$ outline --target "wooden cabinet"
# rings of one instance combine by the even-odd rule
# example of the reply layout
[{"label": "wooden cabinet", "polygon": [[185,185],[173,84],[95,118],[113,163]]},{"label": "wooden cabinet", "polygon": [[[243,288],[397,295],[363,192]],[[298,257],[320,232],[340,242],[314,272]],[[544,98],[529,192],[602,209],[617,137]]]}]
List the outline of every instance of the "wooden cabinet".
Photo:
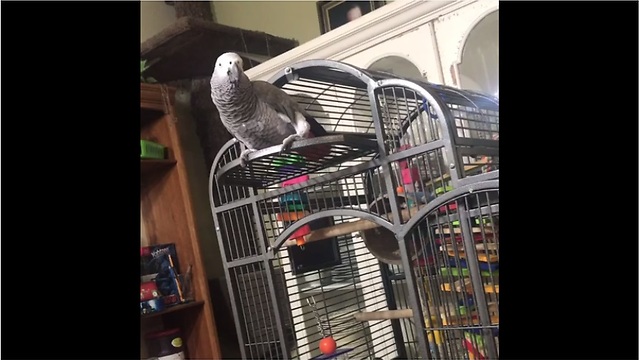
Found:
[{"label": "wooden cabinet", "polygon": [[208,281],[204,266],[197,232],[186,169],[180,142],[180,131],[176,124],[176,118],[174,114],[175,89],[164,85],[141,83],[141,139],[154,141],[167,147],[167,160],[140,160],[141,182],[141,225],[146,236],[141,240],[141,246],[149,244],[175,243],[182,273],[191,264],[195,302],[168,308],[159,313],[141,316],[141,334],[159,327],[165,328],[180,327],[185,347],[185,354],[188,359],[221,359],[217,331],[208,286]]}]

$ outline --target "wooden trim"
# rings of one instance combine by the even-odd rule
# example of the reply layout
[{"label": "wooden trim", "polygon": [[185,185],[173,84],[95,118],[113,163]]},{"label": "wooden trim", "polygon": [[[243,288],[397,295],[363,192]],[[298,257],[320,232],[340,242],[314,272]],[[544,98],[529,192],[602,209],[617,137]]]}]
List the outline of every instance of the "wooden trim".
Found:
[{"label": "wooden trim", "polygon": [[[193,260],[193,286],[200,294],[196,295],[198,299],[202,299],[205,303],[203,308],[204,324],[207,330],[203,335],[198,336],[198,343],[201,347],[204,341],[213,352],[212,355],[214,359],[221,359],[221,354],[217,330],[211,302],[208,280],[200,248],[199,238],[196,230],[197,226],[193,212],[193,206],[191,200],[191,189],[190,189],[187,169],[184,161],[179,161],[176,165],[180,179],[180,188],[186,214],[187,226],[189,230],[189,235],[191,239]],[[176,159],[184,159],[179,134],[176,122],[170,121],[168,126],[173,129],[170,131],[172,147]],[[202,355],[194,354],[191,351],[191,357],[202,358]]]},{"label": "wooden trim", "polygon": [[[180,142],[181,136],[180,122],[174,115],[175,88],[160,84],[141,84],[141,106],[151,103],[160,114],[159,118],[141,127],[141,138],[153,139],[167,147],[170,160],[141,160],[141,190],[141,212],[149,244],[168,243],[175,243],[180,263],[180,270],[183,274],[192,264],[192,284],[196,302],[201,301],[201,306],[187,306],[179,308],[184,310],[167,311],[154,317],[162,320],[165,328],[176,327],[181,328],[185,341],[187,358],[202,359],[220,359],[221,353],[206,272],[198,238],[187,169],[184,160],[185,152]],[[160,167],[162,171],[153,171]],[[158,109],[162,103],[162,111]]]}]

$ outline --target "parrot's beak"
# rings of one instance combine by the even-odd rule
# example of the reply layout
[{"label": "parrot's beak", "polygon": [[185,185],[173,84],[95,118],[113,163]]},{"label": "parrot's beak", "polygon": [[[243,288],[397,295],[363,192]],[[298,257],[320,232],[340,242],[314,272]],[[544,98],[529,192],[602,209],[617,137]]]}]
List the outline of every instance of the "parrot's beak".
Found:
[{"label": "parrot's beak", "polygon": [[229,80],[232,82],[237,82],[239,79],[239,73],[240,71],[237,64],[235,62],[230,65],[227,71],[227,75],[229,76]]}]

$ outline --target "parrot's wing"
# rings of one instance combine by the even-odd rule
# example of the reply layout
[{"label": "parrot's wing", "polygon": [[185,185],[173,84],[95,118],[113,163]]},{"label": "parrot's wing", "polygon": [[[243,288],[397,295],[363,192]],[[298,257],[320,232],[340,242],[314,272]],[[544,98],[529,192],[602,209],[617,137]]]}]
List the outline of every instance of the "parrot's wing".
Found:
[{"label": "parrot's wing", "polygon": [[290,121],[296,118],[296,112],[302,113],[310,126],[310,130],[315,137],[327,135],[326,130],[311,116],[288,94],[283,90],[272,84],[265,81],[256,80],[252,82],[254,91],[258,98],[273,108],[277,113],[285,115]]}]

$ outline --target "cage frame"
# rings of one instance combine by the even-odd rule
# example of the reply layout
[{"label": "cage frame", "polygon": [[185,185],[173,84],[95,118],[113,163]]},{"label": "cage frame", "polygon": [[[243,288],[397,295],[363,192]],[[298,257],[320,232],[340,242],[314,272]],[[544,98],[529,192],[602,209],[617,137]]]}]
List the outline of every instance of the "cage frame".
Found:
[{"label": "cage frame", "polygon": [[[274,189],[260,195],[256,187],[241,185],[250,191],[250,195],[238,200],[216,206],[215,199],[216,184],[224,174],[217,165],[233,146],[237,146],[237,140],[231,139],[221,147],[212,164],[209,177],[209,198],[217,237],[222,255],[224,271],[228,287],[233,290],[230,269],[249,264],[261,263],[266,275],[271,303],[282,353],[287,359],[289,355],[285,342],[283,317],[277,304],[278,299],[273,278],[274,274],[272,263],[283,245],[297,229],[318,219],[337,216],[350,216],[371,221],[395,233],[401,252],[403,269],[412,269],[407,249],[406,238],[410,231],[432,211],[448,201],[471,191],[498,188],[499,170],[493,170],[486,173],[465,176],[463,156],[467,153],[459,147],[483,147],[490,153],[498,155],[498,145],[496,140],[462,138],[458,135],[451,110],[442,99],[439,90],[457,93],[467,98],[471,95],[499,107],[498,98],[467,90],[463,90],[413,79],[405,79],[392,74],[367,70],[342,62],[330,60],[304,60],[282,69],[267,81],[281,88],[286,84],[297,80],[300,76],[313,71],[337,71],[350,75],[334,78],[336,83],[365,89],[371,109],[371,114],[377,148],[377,156],[367,162],[313,178],[304,183],[292,185],[286,188]],[[258,201],[275,197],[307,187],[314,183],[330,182],[344,177],[374,170],[382,168],[385,191],[389,196],[391,219],[387,221],[368,212],[354,209],[330,209],[309,214],[281,232],[274,241],[266,245],[264,231],[257,231],[258,254],[228,262],[218,215],[243,206],[250,206],[253,214],[253,221],[258,227],[262,222],[262,213],[258,206]],[[415,92],[432,105],[443,136],[436,140],[393,153],[389,153],[380,112],[381,105],[378,94],[385,89],[395,87],[404,88]],[[451,190],[423,207],[406,222],[401,219],[401,208],[397,196],[392,164],[404,158],[433,150],[439,148],[449,161]],[[242,358],[248,359],[244,345],[245,341],[234,292],[230,289],[229,294]],[[417,285],[412,275],[405,274],[409,295],[407,302],[413,310],[422,308],[416,289]],[[419,311],[413,311],[413,320],[418,334],[426,330],[424,318]],[[424,358],[430,358],[426,336],[419,336],[417,340],[420,355]],[[251,155],[250,160],[278,152],[276,146]],[[481,291],[478,284],[480,271],[477,266],[469,270],[477,275],[472,277],[474,291]],[[317,142],[319,138],[296,141],[294,146],[303,146],[309,143]],[[480,311],[481,322],[488,321],[488,313]],[[461,220],[463,232],[469,232],[468,225]],[[226,163],[225,171],[239,164]],[[408,119],[407,124],[414,120]]]}]

